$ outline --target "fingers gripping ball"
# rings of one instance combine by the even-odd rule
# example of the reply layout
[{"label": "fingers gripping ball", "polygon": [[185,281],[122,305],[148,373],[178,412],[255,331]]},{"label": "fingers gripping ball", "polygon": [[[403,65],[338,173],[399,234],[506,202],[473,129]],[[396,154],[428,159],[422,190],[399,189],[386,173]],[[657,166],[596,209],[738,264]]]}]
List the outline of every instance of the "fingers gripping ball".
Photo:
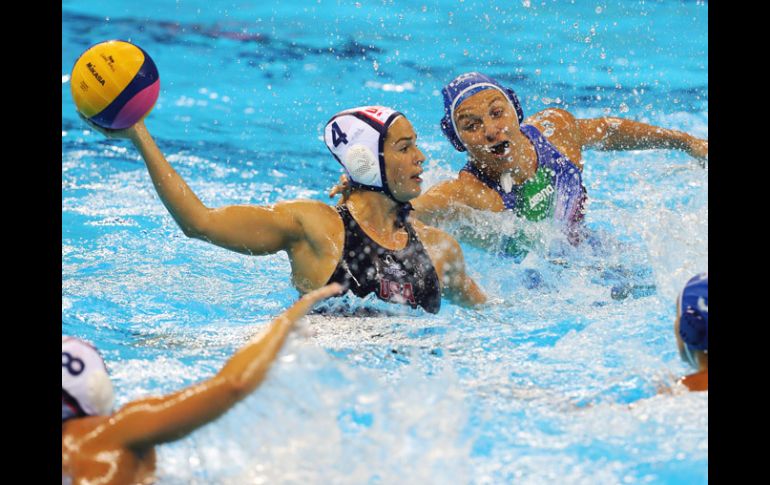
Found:
[{"label": "fingers gripping ball", "polygon": [[127,42],[116,40],[112,40],[95,45],[84,52],[75,63],[71,77],[71,91],[78,111],[91,121],[102,127],[112,129],[123,129],[131,126],[146,116],[151,110],[158,98],[160,85],[158,71],[153,61],[147,53],[140,48]]}]

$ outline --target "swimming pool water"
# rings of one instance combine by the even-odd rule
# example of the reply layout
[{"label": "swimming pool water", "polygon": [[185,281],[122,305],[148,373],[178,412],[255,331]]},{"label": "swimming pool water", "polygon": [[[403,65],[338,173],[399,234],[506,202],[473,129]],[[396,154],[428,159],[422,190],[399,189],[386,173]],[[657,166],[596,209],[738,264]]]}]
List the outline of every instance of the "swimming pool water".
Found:
[{"label": "swimming pool water", "polygon": [[[157,197],[139,155],[125,142],[108,141],[78,120],[69,92],[69,70],[82,50],[102,40],[118,38],[137,43],[153,57],[161,76],[161,96],[146,124],[167,157],[206,205],[265,204],[297,198],[322,199],[341,171],[320,140],[323,124],[339,109],[365,104],[387,104],[406,113],[419,136],[418,143],[427,157],[424,189],[451,176],[465,163],[440,134],[441,86],[462,71],[481,70],[515,87],[528,114],[550,106],[564,108],[580,117],[617,115],[708,137],[707,2],[429,1],[206,2],[181,0],[155,3],[62,1],[62,332],[91,340],[104,352],[116,388],[117,406],[142,396],[172,391],[212,375],[238,347],[296,299],[285,254],[251,258],[185,238]],[[563,247],[556,231],[542,223],[523,226],[543,242],[520,265],[463,244],[468,270],[494,303],[474,311],[444,302],[438,316],[414,312],[369,319],[315,316],[292,336],[263,386],[224,417],[180,442],[158,448],[158,483],[545,483],[706,483],[708,464],[708,393],[656,396],[656,387],[689,370],[679,361],[672,328],[676,293],[691,275],[708,269],[708,173],[681,152],[584,152],[584,179],[590,199],[586,221],[602,244],[600,249]],[[522,226],[498,214],[479,214],[470,225],[482,235],[495,238]],[[611,297],[612,287],[624,281],[655,287],[619,301]]]}]

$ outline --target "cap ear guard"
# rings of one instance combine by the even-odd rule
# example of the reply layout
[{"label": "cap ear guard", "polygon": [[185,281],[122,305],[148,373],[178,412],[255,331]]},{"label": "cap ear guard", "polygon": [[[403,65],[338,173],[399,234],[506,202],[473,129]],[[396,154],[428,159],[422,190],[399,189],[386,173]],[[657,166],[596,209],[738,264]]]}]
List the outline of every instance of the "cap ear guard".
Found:
[{"label": "cap ear guard", "polygon": [[446,137],[454,147],[458,151],[462,152],[466,150],[465,146],[459,138],[455,130],[449,113],[446,113],[442,119],[440,123],[442,131]]},{"label": "cap ear guard", "polygon": [[708,351],[708,275],[704,273],[691,278],[686,285],[679,298],[680,316],[679,335],[689,350]]},{"label": "cap ear guard", "polygon": [[701,315],[689,309],[681,313],[680,320],[679,334],[682,340],[689,348],[696,350],[708,350],[708,325]]},{"label": "cap ear guard", "polygon": [[520,103],[518,98],[514,91],[510,88],[504,88],[505,93],[508,98],[511,102],[517,114],[519,124],[521,124],[524,119],[523,110]]},{"label": "cap ear guard", "polygon": [[349,147],[344,156],[345,160],[343,166],[348,173],[350,180],[355,183],[370,185],[374,185],[378,169],[379,161],[378,157],[366,146],[362,144],[356,144]]}]

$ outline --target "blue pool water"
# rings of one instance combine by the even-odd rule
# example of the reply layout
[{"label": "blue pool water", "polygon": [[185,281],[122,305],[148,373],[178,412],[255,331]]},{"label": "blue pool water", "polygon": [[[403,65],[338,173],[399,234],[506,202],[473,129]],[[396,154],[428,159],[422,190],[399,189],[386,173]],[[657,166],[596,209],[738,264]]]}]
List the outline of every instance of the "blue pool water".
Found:
[{"label": "blue pool water", "polygon": [[[139,397],[172,391],[212,375],[234,351],[295,299],[285,254],[250,258],[184,237],[156,195],[139,155],[125,142],[108,141],[78,120],[70,95],[69,70],[82,50],[100,41],[117,37],[138,44],[152,56],[162,76],[160,97],[146,124],[166,156],[207,206],[272,203],[297,198],[323,199],[341,172],[320,139],[322,126],[336,110],[364,104],[387,104],[404,112],[413,124],[427,158],[424,189],[452,176],[465,162],[440,135],[441,86],[460,72],[479,69],[516,88],[526,113],[561,106],[579,117],[620,116],[708,137],[707,2],[661,1],[634,2],[527,0],[513,2],[447,1],[246,1],[62,1],[62,332],[91,340],[102,349],[115,385],[118,405]],[[655,395],[657,387],[690,370],[678,359],[672,327],[676,293],[691,275],[708,269],[708,173],[681,152],[585,152],[584,179],[590,198],[586,222],[601,243],[601,250],[565,248],[553,228],[533,223],[522,227],[541,243],[520,265],[463,244],[468,270],[493,301],[489,307],[470,311],[445,302],[438,316],[413,312],[369,319],[313,316],[289,341],[262,387],[224,417],[180,442],[158,448],[158,483],[476,483],[704,483],[708,472],[708,394]],[[465,229],[493,239],[523,226],[497,214],[478,214]],[[624,299],[611,298],[612,288],[625,283],[645,288]]]}]

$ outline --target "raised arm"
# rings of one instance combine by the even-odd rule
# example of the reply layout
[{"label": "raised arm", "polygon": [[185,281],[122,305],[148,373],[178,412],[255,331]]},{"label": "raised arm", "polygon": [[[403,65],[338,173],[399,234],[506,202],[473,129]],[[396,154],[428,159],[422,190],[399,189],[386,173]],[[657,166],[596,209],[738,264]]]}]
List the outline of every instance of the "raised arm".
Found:
[{"label": "raised arm", "polygon": [[314,204],[310,201],[278,204],[267,207],[240,205],[212,209],[205,206],[182,178],[167,161],[142,121],[124,130],[105,130],[86,120],[92,127],[110,138],[127,139],[131,141],[143,157],[155,188],[162,201],[185,235],[203,240],[234,251],[255,255],[272,253],[286,249],[294,242],[302,238],[304,234],[302,225],[295,214],[304,209],[303,204]]},{"label": "raised arm", "polygon": [[622,118],[606,117],[593,119],[577,119],[578,134],[583,147],[604,150],[679,149],[702,162],[708,161],[708,141],[697,138],[685,132],[662,128]]},{"label": "raised arm", "polygon": [[304,295],[291,307],[273,321],[268,328],[233,355],[216,376],[208,380],[163,397],[143,399],[129,403],[119,410],[105,423],[104,437],[110,441],[127,447],[144,448],[179,439],[200,427],[216,419],[254,390],[261,382],[284,342],[294,323],[306,314],[316,302],[339,293],[342,287],[335,283],[321,288]]},{"label": "raised arm", "polygon": [[696,159],[703,167],[708,158],[708,141],[697,138],[687,133],[658,127],[622,118],[608,117],[585,119],[578,119],[565,110],[552,108],[541,111],[526,120],[544,131],[553,133],[547,137],[575,163],[582,169],[582,149],[587,148],[608,150],[676,149],[684,151]]}]

